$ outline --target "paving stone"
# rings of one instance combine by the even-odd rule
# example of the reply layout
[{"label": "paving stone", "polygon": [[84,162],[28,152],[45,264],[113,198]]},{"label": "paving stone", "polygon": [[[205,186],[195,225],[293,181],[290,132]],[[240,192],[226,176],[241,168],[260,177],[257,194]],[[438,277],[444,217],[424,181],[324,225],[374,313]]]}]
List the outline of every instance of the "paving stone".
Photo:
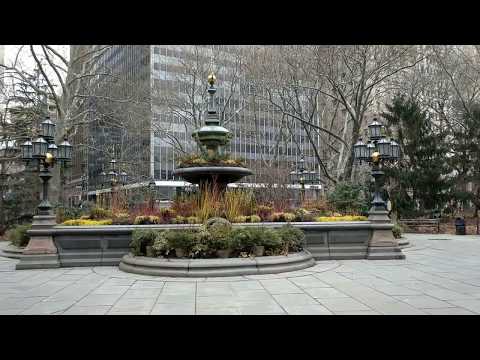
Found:
[{"label": "paving stone", "polygon": [[144,289],[131,289],[127,291],[124,293],[122,298],[157,298],[159,295],[162,289],[160,288],[146,288]]},{"label": "paving stone", "polygon": [[376,288],[374,289],[385,294],[394,296],[395,295],[419,295],[423,294],[418,290],[415,290],[400,286],[392,285],[377,285],[373,287]]},{"label": "paving stone", "polygon": [[255,290],[264,290],[264,288],[260,282],[258,281],[238,281],[230,283],[230,287],[232,288],[234,292],[241,292]]},{"label": "paving stone", "polygon": [[106,314],[111,307],[112,306],[78,306],[74,305],[63,313],[63,315],[102,315]]},{"label": "paving stone", "polygon": [[350,298],[337,298],[333,299],[318,299],[319,303],[327,308],[331,311],[335,312],[340,311],[346,311],[367,310],[371,310],[370,308],[358,301],[354,299]]},{"label": "paving stone", "polygon": [[433,290],[427,289],[423,291],[425,294],[440,300],[456,300],[473,299],[475,295],[468,295],[453,291],[446,289],[435,289]]},{"label": "paving stone", "polygon": [[280,294],[278,295],[273,295],[274,298],[282,307],[290,305],[290,306],[313,305],[318,305],[318,302],[310,296],[305,294]]},{"label": "paving stone", "polygon": [[480,314],[480,300],[474,299],[476,300],[451,300],[448,302],[454,305],[454,306],[463,308],[471,311],[477,314]]},{"label": "paving stone", "polygon": [[415,296],[395,296],[395,298],[404,302],[414,307],[419,309],[434,308],[445,308],[450,307],[451,304],[441,300],[439,300],[427,295],[417,295]]},{"label": "paving stone", "polygon": [[194,294],[180,294],[168,295],[170,294],[164,295],[166,294],[161,293],[159,297],[157,299],[157,303],[170,304],[188,304],[195,303],[195,298]]},{"label": "paving stone", "polygon": [[161,295],[191,295],[195,296],[196,290],[196,283],[188,282],[166,282],[165,285],[162,290]]},{"label": "paving stone", "polygon": [[77,305],[80,306],[84,306],[105,305],[113,305],[121,296],[121,294],[96,295],[89,294],[80,301],[79,301]]},{"label": "paving stone", "polygon": [[233,296],[233,290],[230,285],[229,283],[198,283],[197,286],[197,296],[223,296],[221,295]]},{"label": "paving stone", "polygon": [[102,295],[119,294],[123,294],[131,287],[128,285],[102,285],[94,290],[91,294],[94,295]]},{"label": "paving stone", "polygon": [[427,309],[423,310],[427,313],[433,315],[474,315],[475,313],[468,310],[461,308],[456,307],[452,308],[445,308]]},{"label": "paving stone", "polygon": [[119,312],[128,313],[148,314],[152,309],[155,303],[156,299],[152,298],[146,299],[134,299],[121,297],[123,298],[119,299],[109,311],[109,313]]},{"label": "paving stone", "polygon": [[306,288],[323,288],[332,286],[326,283],[311,275],[307,276],[301,277],[288,278],[291,282],[300,287],[305,289]]},{"label": "paving stone", "polygon": [[332,315],[333,313],[323,306],[319,304],[306,304],[300,306],[288,305],[282,306],[286,311],[289,315]]},{"label": "paving stone", "polygon": [[349,297],[348,295],[334,288],[308,288],[304,291],[314,298],[323,299],[340,298]]},{"label": "paving stone", "polygon": [[267,304],[263,303],[259,303],[257,304],[247,304],[239,306],[240,311],[242,315],[262,315],[281,314],[285,314],[285,311],[277,304],[271,303]]},{"label": "paving stone", "polygon": [[75,303],[72,301],[65,301],[47,302],[43,301],[45,302],[40,302],[21,312],[22,315],[52,315],[57,313],[61,314]]},{"label": "paving stone", "polygon": [[8,297],[8,298],[1,300],[0,301],[0,310],[13,310],[22,309],[22,310],[30,307],[37,303],[41,302],[46,297]]},{"label": "paving stone", "polygon": [[295,285],[287,279],[271,279],[269,280],[260,280],[261,284],[263,285],[266,290],[272,294],[285,294],[304,293],[299,287]]},{"label": "paving stone", "polygon": [[242,314],[240,308],[236,307],[228,307],[222,306],[224,307],[214,307],[216,308],[206,307],[208,308],[197,307],[196,315],[240,315]]},{"label": "paving stone", "polygon": [[183,304],[178,304],[172,303],[174,304],[157,303],[153,308],[150,313],[152,315],[195,315],[195,303]]},{"label": "paving stone", "polygon": [[335,312],[335,315],[381,315],[381,314],[375,311],[367,310],[365,311],[339,311]]},{"label": "paving stone", "polygon": [[156,289],[161,289],[164,287],[165,283],[166,282],[160,281],[136,281],[130,288],[131,290],[142,289],[151,289],[149,288]]}]

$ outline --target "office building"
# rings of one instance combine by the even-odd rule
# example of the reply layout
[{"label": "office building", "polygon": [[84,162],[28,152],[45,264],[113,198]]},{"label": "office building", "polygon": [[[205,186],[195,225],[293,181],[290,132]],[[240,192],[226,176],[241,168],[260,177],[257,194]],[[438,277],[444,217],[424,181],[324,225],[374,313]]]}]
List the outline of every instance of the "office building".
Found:
[{"label": "office building", "polygon": [[[91,195],[106,186],[100,182],[100,173],[108,170],[108,162],[113,155],[128,174],[131,185],[146,182],[153,176],[165,198],[170,197],[174,188],[184,184],[182,180],[174,177],[173,172],[181,155],[195,151],[196,146],[191,137],[191,132],[203,124],[203,113],[206,108],[206,75],[212,66],[216,71],[218,89],[216,99],[223,123],[234,135],[227,150],[235,158],[242,158],[255,174],[243,180],[249,183],[271,182],[272,169],[285,169],[285,176],[274,179],[279,182],[289,183],[288,174],[303,154],[308,169],[319,172],[312,148],[298,122],[285,117],[270,104],[252,96],[254,90],[258,92],[244,76],[236,76],[235,53],[247,46],[131,45],[71,46],[71,60],[80,59],[71,66],[77,76],[85,69],[90,69],[90,74],[112,74],[91,76],[81,84],[84,93],[91,95],[75,110],[79,113],[85,113],[85,121],[79,126],[72,140],[74,151],[72,184],[78,184],[82,174],[88,172],[88,188]],[[105,98],[116,98],[117,102]]]}]

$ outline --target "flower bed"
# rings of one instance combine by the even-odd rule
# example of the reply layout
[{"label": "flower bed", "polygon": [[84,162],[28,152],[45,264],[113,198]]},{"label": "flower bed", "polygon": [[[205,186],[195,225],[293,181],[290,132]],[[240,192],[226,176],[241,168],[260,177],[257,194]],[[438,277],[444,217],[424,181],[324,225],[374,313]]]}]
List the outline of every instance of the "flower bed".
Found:
[{"label": "flower bed", "polygon": [[303,231],[290,225],[286,225],[276,229],[260,227],[239,227],[233,228],[229,222],[224,219],[219,218],[211,220],[204,225],[191,229],[169,229],[165,230],[145,229],[136,229],[132,232],[131,251],[134,256],[178,258],[213,258],[242,257],[270,255],[286,255],[290,252],[297,252],[303,249],[305,238]]},{"label": "flower bed", "polygon": [[222,155],[215,154],[215,156],[199,155],[195,154],[193,155],[186,156],[179,160],[178,168],[199,167],[221,166],[232,167],[245,167],[245,163],[241,160],[237,159],[231,159],[228,154]]},{"label": "flower bed", "polygon": [[233,223],[290,222],[331,222],[354,221],[365,221],[369,220],[365,216],[333,214],[335,216],[315,216],[316,212],[303,209],[304,208],[293,209],[287,212],[274,212],[272,207],[261,205],[255,207],[248,205],[249,199],[245,198],[240,201],[238,196],[227,196],[223,199],[223,204],[224,208],[219,211],[215,211],[219,199],[212,198],[210,203],[204,203],[197,209],[192,210],[186,209],[186,206],[177,206],[173,208],[155,210],[149,215],[142,215],[123,213],[113,213],[107,210],[97,208],[92,210],[91,214],[87,216],[83,216],[79,219],[72,219],[64,221],[61,225],[74,226],[122,225],[148,225],[171,224],[201,224],[211,217],[221,217],[226,219]]}]

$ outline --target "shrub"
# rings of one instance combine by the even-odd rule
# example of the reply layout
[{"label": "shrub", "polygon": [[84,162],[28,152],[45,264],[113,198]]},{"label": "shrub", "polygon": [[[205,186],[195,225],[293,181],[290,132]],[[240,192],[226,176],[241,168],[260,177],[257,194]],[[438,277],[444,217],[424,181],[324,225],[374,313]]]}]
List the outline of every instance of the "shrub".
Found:
[{"label": "shrub", "polygon": [[200,257],[204,257],[208,256],[210,252],[215,251],[212,249],[210,249],[211,234],[202,226],[195,234],[195,243],[191,249],[189,256],[195,258]]},{"label": "shrub", "polygon": [[327,200],[322,198],[321,199],[311,200],[307,200],[303,202],[302,207],[307,210],[316,212],[327,213],[332,211],[331,206]]},{"label": "shrub", "polygon": [[74,219],[72,220],[68,220],[62,223],[62,225],[69,226],[95,226],[112,225],[113,222],[112,219],[97,220],[83,219]]},{"label": "shrub", "polygon": [[26,247],[29,241],[29,237],[27,233],[27,231],[31,229],[31,224],[25,224],[23,225],[17,225],[10,229],[6,232],[5,236],[7,240],[11,241],[12,244],[18,247]]},{"label": "shrub", "polygon": [[186,218],[186,223],[191,224],[197,224],[201,223],[201,221],[198,217],[194,216],[189,216],[191,217]]},{"label": "shrub", "polygon": [[169,247],[173,249],[181,249],[188,253],[195,244],[196,240],[196,231],[189,229],[182,230],[167,230],[163,233],[168,242]]},{"label": "shrub", "polygon": [[268,250],[276,252],[282,248],[282,240],[277,230],[266,228],[260,228],[260,229],[264,230],[257,233],[259,236],[257,240],[257,244],[256,245],[260,246],[264,246],[266,250]]},{"label": "shrub", "polygon": [[176,216],[175,218],[170,221],[174,224],[182,224],[186,223],[186,218],[182,216]]},{"label": "shrub", "polygon": [[261,217],[257,215],[252,215],[247,218],[247,222],[256,223],[258,223],[262,221]]},{"label": "shrub", "polygon": [[219,226],[222,227],[227,227],[231,229],[232,226],[230,222],[226,219],[218,217],[214,217],[209,219],[205,222],[205,228],[208,230]]},{"label": "shrub", "polygon": [[173,217],[174,219],[177,214],[175,210],[170,208],[161,208],[158,213],[162,223],[169,223]]},{"label": "shrub", "polygon": [[235,218],[242,215],[251,215],[255,204],[255,198],[252,191],[248,190],[238,189],[235,189],[226,191],[223,197],[223,212],[226,218],[230,221],[234,221]]},{"label": "shrub", "polygon": [[213,249],[218,250],[222,250],[226,249],[231,248],[234,244],[231,237],[232,227],[230,223],[215,222],[206,230],[210,233],[209,246]]},{"label": "shrub", "polygon": [[271,221],[274,222],[288,222],[295,221],[295,214],[286,212],[276,212],[271,215]]},{"label": "shrub", "polygon": [[149,229],[134,229],[132,233],[132,240],[130,244],[132,254],[136,256],[141,256],[146,254],[146,246],[153,246],[156,239],[160,231]]},{"label": "shrub", "polygon": [[396,223],[392,229],[393,236],[397,239],[402,237],[403,229],[401,225],[397,223],[397,225]]},{"label": "shrub", "polygon": [[237,223],[243,223],[247,222],[247,216],[238,216],[234,218],[232,222]]},{"label": "shrub", "polygon": [[295,221],[304,222],[313,221],[313,214],[309,211],[303,208],[299,208],[294,211],[295,219]]},{"label": "shrub", "polygon": [[363,216],[335,216],[327,217],[321,216],[316,218],[315,219],[316,222],[327,222],[346,221],[367,221],[368,219],[367,217]]},{"label": "shrub", "polygon": [[263,205],[258,205],[255,210],[255,212],[262,220],[266,220],[271,216],[273,212],[273,208],[271,206]]},{"label": "shrub", "polygon": [[77,207],[65,207],[59,206],[61,207],[57,207],[55,212],[56,214],[56,219],[57,223],[61,223],[67,220],[70,220],[80,218],[84,216],[87,216],[88,219],[90,215],[86,215],[89,213],[89,208],[87,207],[83,208]]},{"label": "shrub", "polygon": [[152,247],[153,252],[154,250],[155,256],[164,255],[168,255],[172,249],[171,248],[169,242],[164,233],[165,232],[158,232],[155,238]]},{"label": "shrub", "polygon": [[144,225],[159,224],[160,222],[160,218],[157,216],[137,216],[134,221],[134,225]]},{"label": "shrub", "polygon": [[286,225],[277,230],[279,236],[286,249],[293,251],[298,251],[302,249],[304,245],[305,240],[305,236],[304,232],[300,229],[293,226],[289,224]]},{"label": "shrub", "polygon": [[95,207],[90,210],[90,219],[97,220],[103,219],[112,218],[113,215],[111,211],[102,208],[96,207]]},{"label": "shrub", "polygon": [[243,227],[244,228],[235,228],[230,232],[231,244],[233,249],[241,251],[245,251],[250,252],[255,244],[255,239],[252,235],[251,229]]},{"label": "shrub", "polygon": [[340,183],[335,186],[333,191],[327,196],[329,204],[336,210],[344,214],[358,214],[365,213],[368,209],[368,205],[367,200],[364,195],[365,190],[362,186],[348,183]]},{"label": "shrub", "polygon": [[117,213],[119,214],[115,214],[115,215],[112,219],[112,224],[117,225],[127,225],[131,224],[130,218],[128,213]]}]

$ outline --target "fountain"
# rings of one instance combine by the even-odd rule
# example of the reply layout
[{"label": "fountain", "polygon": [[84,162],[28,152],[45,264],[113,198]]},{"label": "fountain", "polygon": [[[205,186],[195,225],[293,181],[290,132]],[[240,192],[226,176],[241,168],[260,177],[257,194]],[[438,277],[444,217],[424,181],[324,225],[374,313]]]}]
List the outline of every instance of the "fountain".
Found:
[{"label": "fountain", "polygon": [[254,174],[251,170],[242,166],[223,166],[223,164],[217,165],[207,160],[210,159],[216,159],[219,155],[219,147],[227,145],[232,137],[231,132],[227,129],[220,125],[219,118],[214,101],[214,96],[217,90],[215,86],[216,76],[211,72],[208,78],[209,85],[208,92],[210,96],[207,111],[207,116],[205,121],[205,125],[193,132],[192,137],[200,144],[201,150],[206,160],[203,166],[195,166],[181,167],[174,170],[174,174],[193,184],[198,184],[201,189],[207,186],[216,186],[221,192],[225,191],[228,184],[239,181],[243,177]]}]

